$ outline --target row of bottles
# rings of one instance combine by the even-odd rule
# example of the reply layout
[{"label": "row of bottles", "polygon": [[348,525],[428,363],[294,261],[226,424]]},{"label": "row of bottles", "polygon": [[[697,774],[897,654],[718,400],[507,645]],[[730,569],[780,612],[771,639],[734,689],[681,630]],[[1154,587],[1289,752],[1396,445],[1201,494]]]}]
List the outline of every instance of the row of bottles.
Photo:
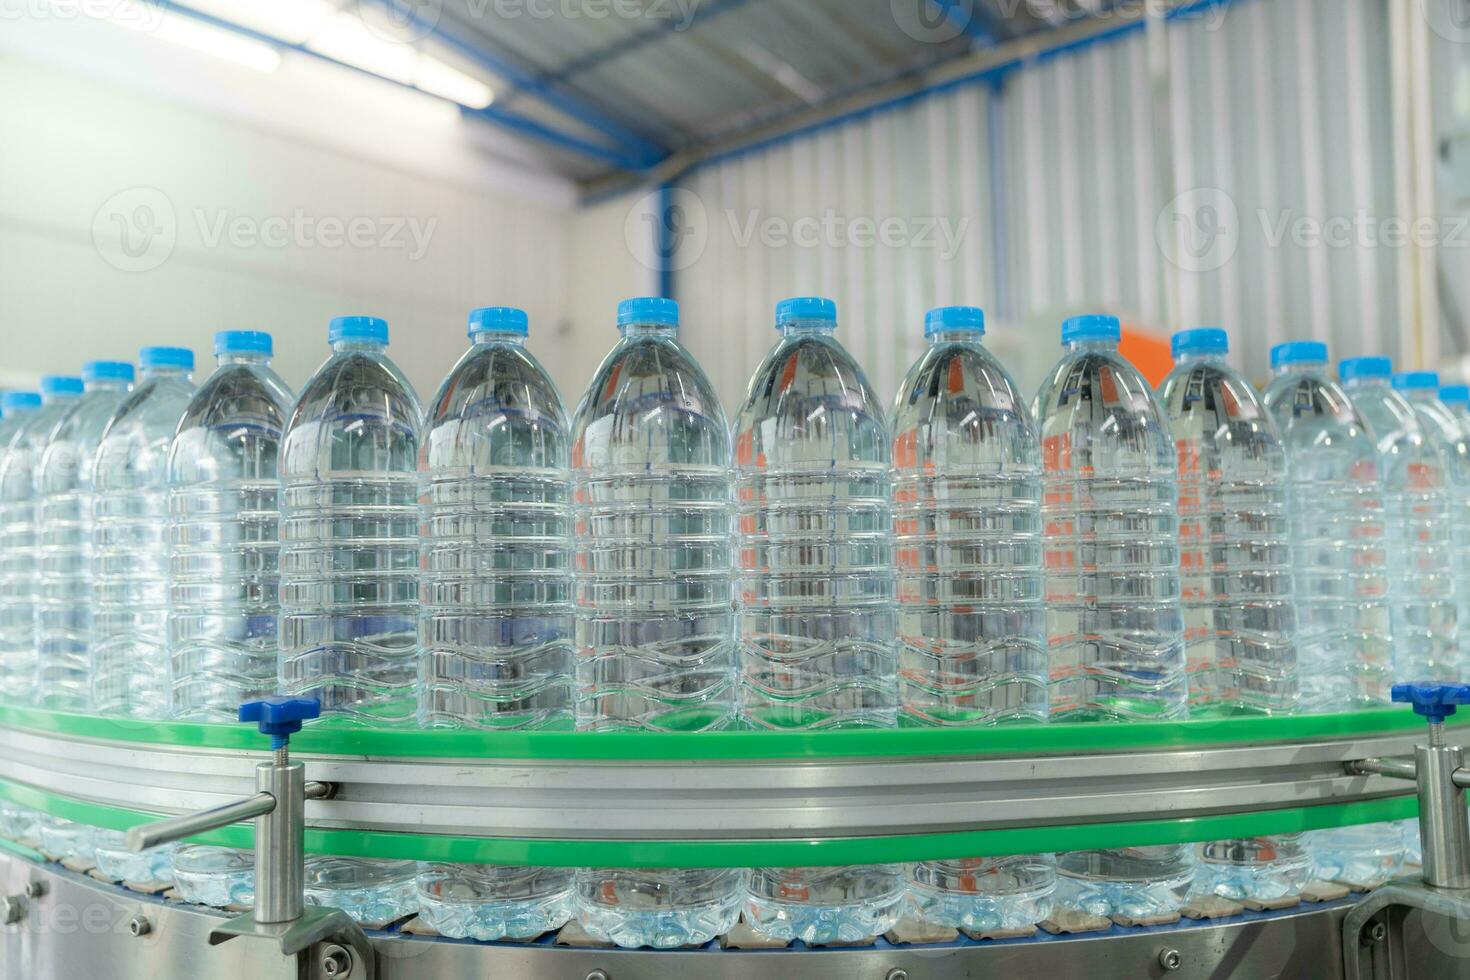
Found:
[{"label": "row of bottles", "polygon": [[[1394,658],[1416,678],[1458,672],[1460,607],[1445,529],[1470,534],[1459,424],[1413,374],[1396,394],[1377,358],[1343,365],[1351,396],[1325,375],[1326,348],[1299,342],[1272,352],[1279,374],[1263,398],[1226,364],[1223,332],[1203,329],[1176,336],[1178,366],[1156,395],[1117,350],[1117,320],[1082,316],[1063,325],[1064,354],[1031,407],[981,342],[985,318],[975,307],[932,310],[924,323],[930,346],[906,377],[891,415],[838,339],[832,301],[800,297],[777,305],[778,340],[757,370],[732,428],[703,372],[678,338],[678,306],[652,297],[619,305],[619,338],[572,416],[527,346],[524,312],[490,307],[470,314],[471,344],[423,414],[411,386],[387,355],[388,325],[368,316],[333,320],[330,356],[295,400],[269,367],[270,337],[244,330],[218,336],[218,370],[195,393],[187,350],[146,348],[132,393],[122,364],[92,368],[84,395],[70,379],[47,379],[38,411],[25,395],[9,395],[0,481],[0,687],[7,698],[118,715],[228,721],[241,700],[273,692],[319,696],[325,725],[669,731],[983,725],[1019,721],[1115,721],[1353,708],[1383,702]],[[1167,914],[1196,881],[1196,850],[1223,895],[1287,891],[1306,863],[1302,839],[1262,839],[962,861],[815,869],[571,869],[437,866],[419,884],[468,935],[522,935],[552,927],[574,898],[586,930],[619,945],[680,945],[717,936],[739,915],[778,938],[825,942],[882,933],[915,888],[948,924],[1004,929],[1036,920],[1051,899],[1107,914]],[[333,867],[344,892],[369,893],[382,863],[344,860]]]}]

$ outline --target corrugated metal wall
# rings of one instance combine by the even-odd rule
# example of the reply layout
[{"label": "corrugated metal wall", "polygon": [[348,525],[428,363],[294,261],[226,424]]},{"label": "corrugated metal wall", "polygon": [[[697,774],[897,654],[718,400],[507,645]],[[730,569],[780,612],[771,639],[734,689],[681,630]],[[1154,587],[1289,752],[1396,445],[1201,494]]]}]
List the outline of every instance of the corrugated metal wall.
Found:
[{"label": "corrugated metal wall", "polygon": [[994,227],[987,150],[990,89],[967,85],[702,168],[679,186],[696,196],[709,232],[702,256],[676,273],[676,294],[692,316],[718,317],[718,330],[689,330],[689,341],[708,366],[727,405],[737,404],[749,377],[772,340],[773,302],[788,295],[818,293],[838,299],[844,339],[854,348],[883,392],[891,392],[923,343],[915,321],[939,297],[987,297],[995,295]]},{"label": "corrugated metal wall", "polygon": [[991,313],[995,346],[1025,353],[1052,348],[1054,320],[1080,308],[1105,308],[1163,332],[1171,329],[1166,289],[1168,262],[1180,266],[1178,302],[1180,324],[1218,323],[1231,328],[1243,367],[1265,374],[1268,345],[1292,336],[1328,339],[1336,356],[1398,351],[1393,249],[1383,244],[1381,222],[1393,212],[1387,0],[1241,0],[1173,19],[1167,32],[1172,78],[1168,102],[1172,148],[1157,145],[1145,34],[1140,29],[804,135],[703,166],[680,182],[703,209],[708,236],[697,258],[676,255],[675,293],[693,317],[717,320],[687,334],[732,406],[768,344],[772,302],[785,295],[817,291],[838,299],[843,333],[885,395],[890,394],[922,343],[917,324],[925,308],[943,303],[979,303]]}]

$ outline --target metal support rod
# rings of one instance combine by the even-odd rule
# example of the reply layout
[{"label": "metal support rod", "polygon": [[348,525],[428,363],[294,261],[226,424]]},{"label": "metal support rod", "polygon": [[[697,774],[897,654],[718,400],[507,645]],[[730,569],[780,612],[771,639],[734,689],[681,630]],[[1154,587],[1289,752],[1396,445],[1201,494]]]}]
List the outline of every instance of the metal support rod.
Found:
[{"label": "metal support rod", "polygon": [[132,828],[126,832],[125,845],[130,850],[136,852],[227,826],[270,813],[276,807],[276,798],[268,792],[260,792],[254,796],[242,799],[211,809],[183,815]]},{"label": "metal support rod", "polygon": [[1458,746],[1421,746],[1416,751],[1419,797],[1419,817],[1421,834],[1423,877],[1428,886],[1445,889],[1470,889],[1470,822],[1467,817],[1464,793],[1455,777],[1463,762],[1463,750]]},{"label": "metal support rod", "polygon": [[278,765],[274,763],[261,763],[257,768],[257,788],[281,803],[257,818],[256,829],[255,866],[255,921],[262,924],[288,923],[301,917],[303,910],[304,867],[304,802],[306,798],[305,769],[301,763]]},{"label": "metal support rod", "polygon": [[1410,781],[1417,780],[1417,769],[1414,762],[1400,759],[1366,759],[1354,761],[1348,765],[1349,771],[1356,775],[1378,775]]}]

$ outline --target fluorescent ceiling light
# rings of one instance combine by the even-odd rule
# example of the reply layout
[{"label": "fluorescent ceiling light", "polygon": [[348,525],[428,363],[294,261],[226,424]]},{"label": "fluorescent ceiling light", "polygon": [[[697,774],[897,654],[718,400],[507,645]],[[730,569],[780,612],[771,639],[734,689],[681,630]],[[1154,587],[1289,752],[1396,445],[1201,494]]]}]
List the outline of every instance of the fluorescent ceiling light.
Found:
[{"label": "fluorescent ceiling light", "polygon": [[200,51],[266,73],[273,72],[281,62],[280,53],[270,45],[244,37],[236,33],[191,19],[172,16],[163,19],[151,33],[154,37]]},{"label": "fluorescent ceiling light", "polygon": [[387,40],[370,30],[356,14],[339,12],[324,27],[308,39],[306,46],[311,50],[336,60],[406,85],[413,85],[419,55],[410,45]]},{"label": "fluorescent ceiling light", "polygon": [[490,87],[479,80],[456,69],[435,58],[420,54],[414,84],[420,90],[458,103],[473,109],[482,109],[490,105],[493,99],[493,92]]},{"label": "fluorescent ceiling light", "polygon": [[160,9],[150,0],[126,0],[105,4],[84,2],[78,3],[74,0],[53,0],[53,5],[60,9],[76,12],[130,29],[142,34],[182,46],[266,73],[274,71],[280,65],[280,54],[273,46],[241,35],[237,32],[204,23],[194,18]]},{"label": "fluorescent ceiling light", "polygon": [[326,0],[181,0],[183,5],[228,22],[235,23],[293,45],[301,45],[339,11],[337,5]]}]

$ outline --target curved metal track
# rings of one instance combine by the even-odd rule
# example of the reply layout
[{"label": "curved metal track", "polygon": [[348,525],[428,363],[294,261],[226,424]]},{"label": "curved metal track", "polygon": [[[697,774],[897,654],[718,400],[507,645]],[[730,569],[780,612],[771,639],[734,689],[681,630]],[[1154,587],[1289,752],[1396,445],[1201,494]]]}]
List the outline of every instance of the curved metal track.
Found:
[{"label": "curved metal track", "polygon": [[[311,828],[498,840],[565,842],[703,842],[786,843],[950,835],[1193,819],[1400,798],[1412,793],[1412,785],[1376,776],[1348,775],[1346,762],[1409,753],[1420,735],[1414,731],[1283,743],[1112,752],[1065,751],[1027,759],[1017,754],[812,760],[747,759],[643,761],[408,758],[295,753],[308,763],[309,777],[336,784],[334,798],[306,804]],[[0,780],[100,806],[153,813],[174,813],[209,807],[254,792],[254,767],[265,753],[173,746],[0,727]],[[1470,742],[1470,728],[1451,728],[1450,739]]]}]

